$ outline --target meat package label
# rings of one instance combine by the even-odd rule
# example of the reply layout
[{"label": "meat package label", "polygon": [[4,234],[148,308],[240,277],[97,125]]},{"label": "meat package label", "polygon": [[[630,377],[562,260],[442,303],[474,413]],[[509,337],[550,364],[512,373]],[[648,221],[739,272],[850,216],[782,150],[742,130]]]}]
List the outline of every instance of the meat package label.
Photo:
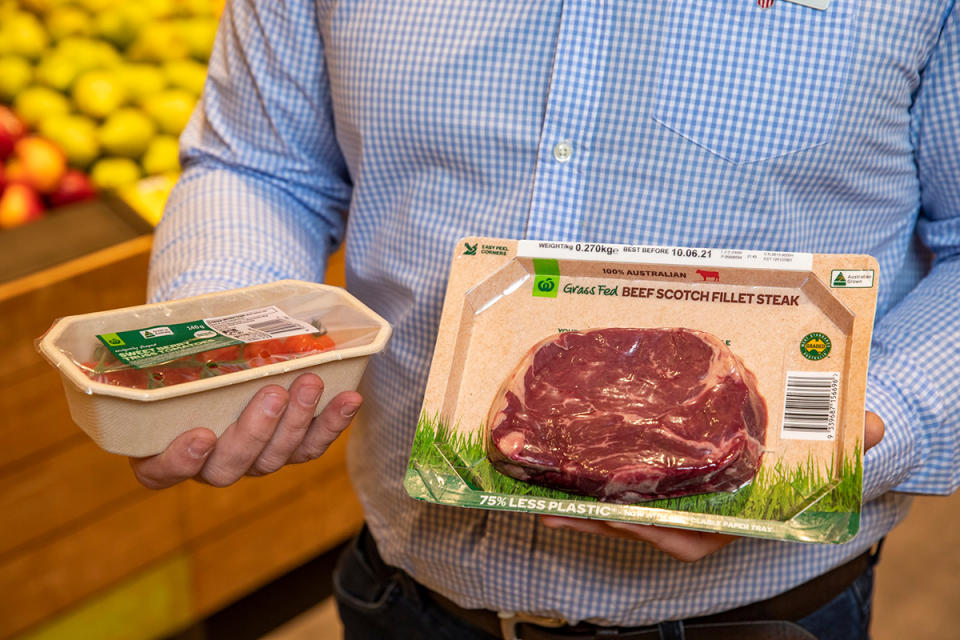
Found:
[{"label": "meat package label", "polygon": [[801,541],[839,543],[854,537],[859,527],[866,372],[877,291],[876,262],[871,256],[477,238],[459,240],[454,252],[435,351],[404,484],[412,497],[447,505],[615,520]]}]

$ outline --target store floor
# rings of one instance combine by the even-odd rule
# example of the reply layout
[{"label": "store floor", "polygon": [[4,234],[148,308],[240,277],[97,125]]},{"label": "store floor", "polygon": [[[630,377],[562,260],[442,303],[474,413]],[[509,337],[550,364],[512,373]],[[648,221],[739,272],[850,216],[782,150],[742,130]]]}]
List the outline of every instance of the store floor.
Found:
[{"label": "store floor", "polygon": [[[879,566],[872,635],[874,640],[940,640],[960,637],[960,494],[947,498],[918,498],[908,520],[889,537],[884,547],[882,560]],[[341,640],[342,634],[333,603],[328,599],[265,636],[265,640]]]}]

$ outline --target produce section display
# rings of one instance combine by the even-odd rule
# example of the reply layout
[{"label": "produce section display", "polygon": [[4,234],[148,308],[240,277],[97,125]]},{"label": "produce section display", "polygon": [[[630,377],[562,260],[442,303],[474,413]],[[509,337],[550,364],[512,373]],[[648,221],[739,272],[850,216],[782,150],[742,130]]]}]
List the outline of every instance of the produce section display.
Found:
[{"label": "produce section display", "polygon": [[95,196],[97,192],[129,190],[147,177],[175,175],[178,170],[178,137],[192,113],[206,77],[206,63],[214,40],[220,3],[213,0],[0,0],[0,229],[9,229],[43,217],[51,208]]}]

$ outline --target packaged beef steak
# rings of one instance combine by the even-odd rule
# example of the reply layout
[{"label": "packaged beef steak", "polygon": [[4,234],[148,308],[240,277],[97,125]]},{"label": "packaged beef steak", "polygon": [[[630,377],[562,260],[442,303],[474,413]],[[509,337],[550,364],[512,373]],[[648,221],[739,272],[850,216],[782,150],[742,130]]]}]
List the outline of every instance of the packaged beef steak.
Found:
[{"label": "packaged beef steak", "polygon": [[865,378],[876,299],[876,262],[869,256],[509,240],[480,237],[460,240],[453,258],[435,352],[405,482],[409,495],[440,504],[655,524],[789,540],[838,543],[848,540],[858,531],[861,494]]}]

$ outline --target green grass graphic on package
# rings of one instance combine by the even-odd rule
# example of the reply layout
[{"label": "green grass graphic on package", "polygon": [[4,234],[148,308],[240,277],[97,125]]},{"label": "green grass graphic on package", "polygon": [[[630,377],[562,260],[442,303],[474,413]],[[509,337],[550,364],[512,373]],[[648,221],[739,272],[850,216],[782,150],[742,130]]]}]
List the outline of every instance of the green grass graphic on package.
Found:
[{"label": "green grass graphic on package", "polygon": [[580,516],[601,516],[607,519],[671,524],[671,518],[656,518],[655,511],[683,514],[686,526],[792,540],[841,542],[853,536],[858,530],[863,470],[859,442],[852,458],[842,457],[837,465],[821,470],[812,458],[802,465],[788,468],[779,461],[770,468],[762,466],[751,482],[735,492],[715,492],[623,505],[600,502],[596,498],[572,494],[524,482],[499,473],[487,458],[482,438],[483,429],[465,434],[450,428],[435,416],[421,414],[406,474],[405,487],[414,498],[462,506]]}]

